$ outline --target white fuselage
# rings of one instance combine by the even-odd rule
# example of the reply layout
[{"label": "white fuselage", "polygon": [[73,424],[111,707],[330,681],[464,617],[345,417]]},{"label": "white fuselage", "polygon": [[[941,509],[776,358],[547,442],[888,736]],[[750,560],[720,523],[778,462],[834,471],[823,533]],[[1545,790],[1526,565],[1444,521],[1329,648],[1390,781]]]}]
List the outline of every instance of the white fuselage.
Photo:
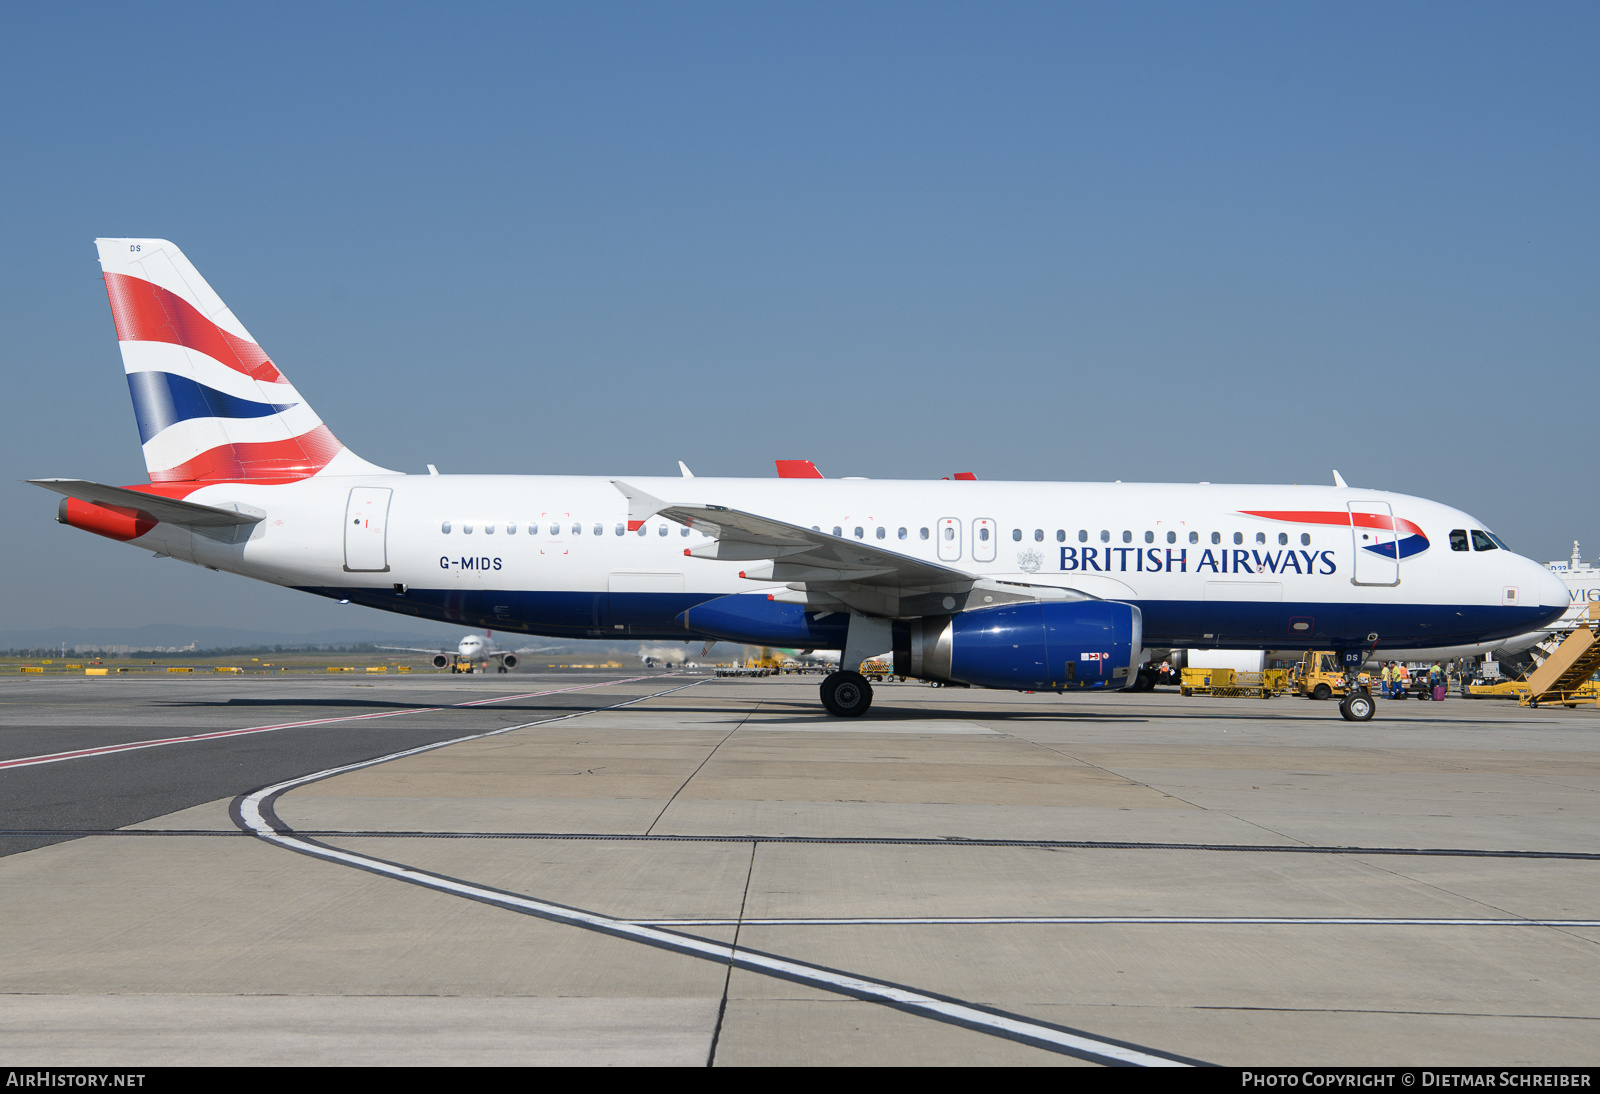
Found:
[{"label": "white fuselage", "polygon": [[[1452,551],[1451,531],[1484,528],[1466,513],[1422,499],[1379,491],[1313,486],[933,481],[636,478],[628,482],[669,503],[718,505],[832,533],[986,578],[1066,588],[1141,606],[1147,645],[1309,648],[1365,640],[1376,633],[1383,649],[1466,644],[1527,632],[1557,617],[1569,604],[1567,589],[1544,566],[1504,549]],[[222,507],[241,504],[266,513],[242,543],[161,523],[133,543],[198,564],[407,614],[505,630],[568,637],[694,638],[675,618],[690,604],[733,593],[782,592],[785,586],[741,578],[746,565],[685,556],[711,540],[659,516],[629,532],[628,503],[609,478],[553,476],[323,476],[283,485],[220,483],[187,494],[188,501]],[[1385,559],[1362,552],[1362,530],[1347,523],[1351,505],[1386,505],[1426,539]],[[364,526],[352,498],[353,487],[388,502]]]}]

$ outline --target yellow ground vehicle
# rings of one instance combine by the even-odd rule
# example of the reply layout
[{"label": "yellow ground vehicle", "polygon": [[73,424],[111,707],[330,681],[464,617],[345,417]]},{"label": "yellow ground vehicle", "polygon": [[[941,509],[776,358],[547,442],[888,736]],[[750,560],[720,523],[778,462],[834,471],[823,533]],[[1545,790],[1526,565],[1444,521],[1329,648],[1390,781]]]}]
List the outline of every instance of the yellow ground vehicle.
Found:
[{"label": "yellow ground vehicle", "polygon": [[886,677],[893,674],[893,666],[891,662],[878,659],[870,659],[862,663],[859,670],[862,675],[878,682],[882,682]]},{"label": "yellow ground vehicle", "polygon": [[[1338,653],[1331,651],[1308,651],[1294,670],[1295,690],[1297,694],[1313,699],[1324,700],[1335,697],[1341,697],[1345,694],[1344,675]],[[1358,676],[1358,682],[1370,690],[1370,677],[1364,673]]]},{"label": "yellow ground vehicle", "polygon": [[1289,689],[1288,672],[1280,669],[1271,669],[1259,672],[1240,671],[1229,668],[1183,668],[1180,674],[1180,693],[1185,696],[1207,694],[1218,697],[1249,698],[1271,698]]}]

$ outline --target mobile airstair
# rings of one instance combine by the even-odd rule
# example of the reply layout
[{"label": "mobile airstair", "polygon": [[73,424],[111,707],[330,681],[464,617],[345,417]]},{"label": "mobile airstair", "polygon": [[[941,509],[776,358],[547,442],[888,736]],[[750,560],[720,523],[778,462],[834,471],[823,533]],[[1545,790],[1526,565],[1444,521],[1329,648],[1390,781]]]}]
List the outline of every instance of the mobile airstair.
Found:
[{"label": "mobile airstair", "polygon": [[[1600,635],[1593,624],[1576,626],[1527,680],[1527,690],[1518,695],[1519,705],[1533,707],[1545,704],[1575,705],[1581,699],[1589,699],[1594,693],[1593,687],[1586,687],[1600,667]],[[1589,616],[1594,620],[1596,605],[1590,605]]]}]

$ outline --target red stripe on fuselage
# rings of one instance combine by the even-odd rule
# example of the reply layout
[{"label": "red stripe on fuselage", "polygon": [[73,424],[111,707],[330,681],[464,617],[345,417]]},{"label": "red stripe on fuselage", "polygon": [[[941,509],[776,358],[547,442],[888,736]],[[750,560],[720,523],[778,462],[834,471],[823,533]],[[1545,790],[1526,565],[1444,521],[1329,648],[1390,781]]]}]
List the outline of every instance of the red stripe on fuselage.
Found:
[{"label": "red stripe on fuselage", "polygon": [[1350,526],[1375,529],[1392,530],[1410,535],[1422,534],[1420,527],[1407,520],[1374,513],[1327,511],[1240,511],[1244,514],[1286,522],[1325,525]]},{"label": "red stripe on fuselage", "polygon": [[259,381],[279,382],[284,379],[259,345],[223,330],[182,298],[148,281],[128,275],[105,273],[104,278],[119,341],[152,341],[179,345],[210,356],[228,367]]}]

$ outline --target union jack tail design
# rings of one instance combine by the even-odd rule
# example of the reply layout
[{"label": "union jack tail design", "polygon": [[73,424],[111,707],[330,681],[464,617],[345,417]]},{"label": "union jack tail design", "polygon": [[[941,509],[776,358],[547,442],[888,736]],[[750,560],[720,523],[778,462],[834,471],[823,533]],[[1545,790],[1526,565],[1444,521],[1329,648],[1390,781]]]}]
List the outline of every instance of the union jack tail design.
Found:
[{"label": "union jack tail design", "polygon": [[248,482],[277,485],[321,474],[388,473],[349,452],[336,438],[177,247],[161,239],[97,239],[97,247],[135,411],[149,478],[152,483]]}]

